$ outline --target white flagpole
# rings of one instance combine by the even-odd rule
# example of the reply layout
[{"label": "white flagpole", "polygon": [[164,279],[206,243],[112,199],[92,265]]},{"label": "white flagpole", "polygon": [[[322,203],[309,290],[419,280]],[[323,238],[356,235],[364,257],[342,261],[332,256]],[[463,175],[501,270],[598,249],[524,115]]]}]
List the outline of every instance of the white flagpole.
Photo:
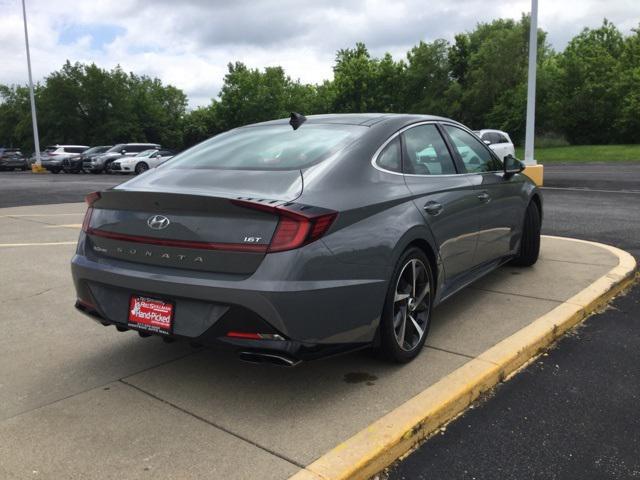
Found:
[{"label": "white flagpole", "polygon": [[536,82],[537,58],[537,28],[538,6],[538,0],[532,0],[530,20],[529,52],[528,67],[528,80],[527,99],[526,122],[525,151],[525,164],[530,165],[534,165],[537,163],[534,157],[535,116]]},{"label": "white flagpole", "polygon": [[24,25],[25,40],[27,59],[30,94],[31,111],[33,128],[34,142],[36,157],[36,162],[37,168],[41,168],[41,160],[40,153],[39,136],[37,124],[35,101],[31,65],[30,53],[28,35],[25,0],[22,0],[22,4]]}]

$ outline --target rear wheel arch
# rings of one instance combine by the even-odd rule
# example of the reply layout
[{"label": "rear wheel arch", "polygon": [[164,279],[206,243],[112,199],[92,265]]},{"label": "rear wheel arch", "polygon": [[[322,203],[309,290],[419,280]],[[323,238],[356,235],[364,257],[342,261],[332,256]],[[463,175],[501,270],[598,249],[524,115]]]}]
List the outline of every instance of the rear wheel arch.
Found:
[{"label": "rear wheel arch", "polygon": [[[414,239],[404,250],[415,247],[423,251],[427,257],[435,280],[437,279],[439,270],[437,258],[431,245],[424,239]],[[437,281],[435,281],[434,290],[434,294],[437,289]]]},{"label": "rear wheel arch", "polygon": [[398,243],[395,250],[394,261],[391,267],[392,271],[404,253],[410,248],[415,247],[423,251],[428,258],[434,279],[434,293],[437,294],[440,284],[442,272],[441,263],[439,258],[438,251],[430,234],[430,231],[425,228],[417,228],[407,232],[403,238]]}]

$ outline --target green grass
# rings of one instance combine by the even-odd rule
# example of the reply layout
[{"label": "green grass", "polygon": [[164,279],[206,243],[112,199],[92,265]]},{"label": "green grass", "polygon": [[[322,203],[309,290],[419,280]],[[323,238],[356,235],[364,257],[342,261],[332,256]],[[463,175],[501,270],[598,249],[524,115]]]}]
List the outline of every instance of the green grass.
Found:
[{"label": "green grass", "polygon": [[[607,162],[640,162],[640,144],[636,145],[589,145],[569,146],[538,148],[535,149],[535,159],[540,163],[584,163]],[[516,150],[516,157],[520,159],[524,159],[524,147],[518,147]]]}]

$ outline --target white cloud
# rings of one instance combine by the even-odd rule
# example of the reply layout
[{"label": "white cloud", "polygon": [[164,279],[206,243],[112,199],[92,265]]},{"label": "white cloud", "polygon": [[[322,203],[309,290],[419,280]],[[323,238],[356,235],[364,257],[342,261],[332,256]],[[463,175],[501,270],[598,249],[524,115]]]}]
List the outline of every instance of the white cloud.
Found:
[{"label": "white cloud", "polygon": [[[59,68],[65,60],[97,63],[100,67],[111,68],[119,63],[125,70],[156,76],[184,90],[189,95],[191,106],[207,104],[218,92],[229,62],[242,61],[254,68],[281,64],[288,74],[305,82],[318,82],[331,77],[333,60],[337,49],[351,46],[357,41],[364,41],[374,54],[380,55],[386,51],[400,57],[419,40],[452,39],[455,33],[473,29],[476,23],[500,17],[518,18],[531,7],[529,0],[461,0],[454,2],[447,0],[401,0],[390,2],[383,0],[306,1],[292,0],[229,1],[187,0],[182,1],[100,0],[81,2],[74,0],[27,0],[33,69],[36,81]],[[640,3],[636,0],[564,0],[540,0],[540,27],[549,32],[549,41],[557,48],[563,48],[568,40],[585,26],[596,27],[605,16],[627,33],[640,22]],[[26,69],[20,0],[0,0],[0,83],[26,83]],[[119,27],[120,34],[110,39],[95,38],[99,26]],[[61,36],[71,26],[82,32],[76,38],[62,42]]]}]

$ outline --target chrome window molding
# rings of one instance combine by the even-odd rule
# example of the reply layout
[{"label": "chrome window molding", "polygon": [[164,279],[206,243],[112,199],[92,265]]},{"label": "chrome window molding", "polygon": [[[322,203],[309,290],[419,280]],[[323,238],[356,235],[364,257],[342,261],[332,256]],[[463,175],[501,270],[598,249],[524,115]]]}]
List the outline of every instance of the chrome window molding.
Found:
[{"label": "chrome window molding", "polygon": [[404,132],[410,129],[423,125],[435,125],[439,124],[444,125],[449,125],[455,127],[460,128],[464,131],[470,132],[468,129],[464,128],[459,124],[443,121],[428,120],[411,124],[393,133],[376,151],[372,157],[371,163],[374,168],[385,173],[402,176],[415,177],[445,177],[478,175],[484,173],[496,173],[494,172],[470,172],[450,174],[435,174],[431,175],[421,174],[412,174],[388,170],[378,165],[377,162],[379,156],[388,144]]}]

